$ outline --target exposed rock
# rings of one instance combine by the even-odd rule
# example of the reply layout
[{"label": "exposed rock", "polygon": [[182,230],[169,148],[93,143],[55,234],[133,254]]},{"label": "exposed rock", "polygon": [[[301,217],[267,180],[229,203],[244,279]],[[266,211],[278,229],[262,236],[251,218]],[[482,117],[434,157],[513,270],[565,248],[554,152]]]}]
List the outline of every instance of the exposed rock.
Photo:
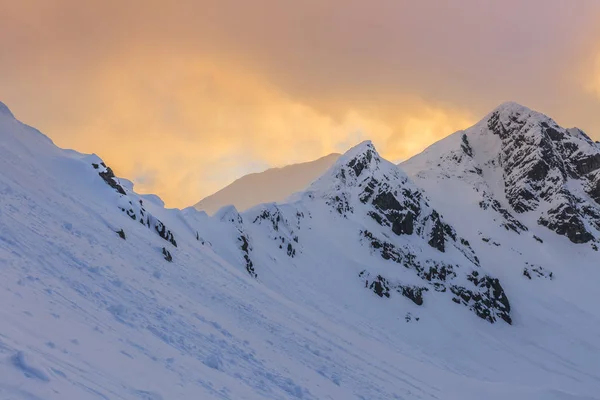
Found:
[{"label": "exposed rock", "polygon": [[246,269],[249,274],[256,279],[257,275],[253,263],[249,256],[250,252],[249,244],[248,239],[245,235],[242,235],[237,239],[242,242],[241,247],[242,252],[244,253],[243,256],[246,263]]},{"label": "exposed rock", "polygon": [[533,265],[529,265],[529,263],[525,263],[530,266],[529,267],[525,267],[523,271],[523,276],[527,277],[530,281],[533,277],[538,278],[543,278],[551,280],[554,278],[553,272],[547,270],[540,266]]},{"label": "exposed rock", "polygon": [[479,317],[493,323],[500,318],[509,324],[513,324],[510,315],[510,304],[506,295],[498,279],[492,278],[486,275],[478,279],[476,274],[472,274],[467,278],[475,285],[475,289],[469,289],[455,284],[450,287],[451,292],[457,297],[452,298],[454,302],[465,305]]},{"label": "exposed rock", "polygon": [[587,230],[584,223],[581,218],[580,214],[576,211],[575,207],[568,203],[564,202],[547,211],[547,218],[541,217],[538,219],[538,223],[554,231],[559,234],[567,237],[574,243],[586,243],[594,239],[594,236],[589,232]]},{"label": "exposed rock", "polygon": [[465,154],[472,158],[473,155],[473,151],[468,141],[467,136],[466,134],[463,134],[461,138],[462,143],[461,144],[461,148]]},{"label": "exposed rock", "polygon": [[155,229],[161,238],[168,241],[176,247],[177,247],[177,243],[172,232],[170,230],[166,229],[166,227],[160,220],[156,220]]},{"label": "exposed rock", "polygon": [[439,214],[435,211],[433,211],[430,217],[432,221],[433,225],[430,235],[430,239],[428,242],[430,246],[437,249],[442,252],[445,252],[445,227],[444,223],[440,219]]},{"label": "exposed rock", "polygon": [[[113,172],[111,168],[106,166],[104,163],[100,163],[105,170],[99,171],[99,176],[111,187],[121,194],[126,195],[126,193],[122,186],[117,182],[116,177]],[[93,164],[94,168],[97,169],[100,167],[96,164]]]},{"label": "exposed rock", "polygon": [[412,300],[415,304],[419,306],[423,304],[423,292],[429,290],[425,287],[411,286],[400,286],[397,290],[404,296]]},{"label": "exposed rock", "polygon": [[165,260],[169,262],[172,262],[173,259],[170,252],[164,247],[162,249],[162,253],[164,257]]}]

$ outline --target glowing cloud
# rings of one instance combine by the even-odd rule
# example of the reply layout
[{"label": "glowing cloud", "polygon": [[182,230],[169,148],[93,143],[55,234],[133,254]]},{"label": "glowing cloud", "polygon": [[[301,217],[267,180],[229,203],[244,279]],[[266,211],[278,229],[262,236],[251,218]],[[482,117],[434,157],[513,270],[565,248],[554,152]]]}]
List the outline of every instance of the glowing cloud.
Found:
[{"label": "glowing cloud", "polygon": [[61,146],[99,154],[121,175],[135,180],[138,190],[157,193],[171,206],[189,206],[243,174],[275,166],[314,159],[332,152],[342,152],[362,139],[371,138],[384,156],[393,160],[405,159],[438,139],[472,123],[502,101],[515,100],[549,114],[565,124],[579,124],[594,137],[599,128],[600,72],[586,75],[586,88],[571,80],[582,64],[588,66],[599,14],[600,2],[551,0],[487,2],[463,0],[460,7],[446,1],[332,0],[281,1],[187,0],[169,3],[157,0],[129,1],[24,0],[4,3],[0,15],[0,95],[19,118],[41,129]]}]

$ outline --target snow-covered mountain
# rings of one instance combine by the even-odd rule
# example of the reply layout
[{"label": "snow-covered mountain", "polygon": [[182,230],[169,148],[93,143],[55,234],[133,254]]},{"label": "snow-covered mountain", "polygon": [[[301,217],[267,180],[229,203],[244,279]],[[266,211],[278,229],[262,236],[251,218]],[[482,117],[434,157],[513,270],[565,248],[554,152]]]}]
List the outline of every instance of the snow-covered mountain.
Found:
[{"label": "snow-covered mountain", "polygon": [[[456,133],[437,143],[401,165],[430,191],[440,187],[432,183],[439,179],[464,181],[480,194],[480,208],[490,208],[501,216],[504,226],[516,232],[526,231],[531,225],[542,225],[575,243],[591,243],[594,248],[600,237],[600,147],[578,128],[565,129],[559,126],[549,117],[514,103],[504,103],[473,127]],[[519,224],[516,215],[527,224]]]},{"label": "snow-covered mountain", "polygon": [[199,210],[212,215],[221,208],[228,205],[234,205],[238,210],[243,211],[260,204],[270,202],[281,202],[296,192],[303,190],[336,162],[340,154],[333,153],[313,161],[289,165],[281,168],[271,168],[262,172],[245,175],[224,188],[198,202],[194,207]]},{"label": "snow-covered mountain", "polygon": [[[370,141],[361,143],[344,154],[316,181],[284,202],[262,204],[241,213],[230,205],[210,216],[191,207],[183,210],[167,209],[157,196],[135,194],[132,182],[117,177],[99,157],[57,148],[46,136],[20,122],[0,103],[0,394],[0,399],[479,399],[599,399],[600,378],[600,317],[597,286],[600,277],[593,216],[585,208],[594,201],[594,173],[582,159],[593,155],[594,144],[579,131],[563,130],[541,115],[515,105],[503,105],[475,127],[451,136],[404,164],[408,172],[381,158]],[[592,239],[553,226],[563,221],[560,204],[570,204]],[[548,131],[542,122],[563,135],[561,140],[520,150],[528,143],[541,143]],[[543,180],[527,170],[539,161],[549,164]]]}]

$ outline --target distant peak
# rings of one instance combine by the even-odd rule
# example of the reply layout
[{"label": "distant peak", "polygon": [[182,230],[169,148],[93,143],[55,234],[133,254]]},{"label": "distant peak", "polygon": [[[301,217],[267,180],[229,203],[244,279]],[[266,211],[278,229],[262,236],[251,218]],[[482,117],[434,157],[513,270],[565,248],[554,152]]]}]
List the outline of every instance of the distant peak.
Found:
[{"label": "distant peak", "polygon": [[14,118],[14,116],[10,110],[4,103],[0,102],[0,115],[7,115],[11,117],[12,118]]}]

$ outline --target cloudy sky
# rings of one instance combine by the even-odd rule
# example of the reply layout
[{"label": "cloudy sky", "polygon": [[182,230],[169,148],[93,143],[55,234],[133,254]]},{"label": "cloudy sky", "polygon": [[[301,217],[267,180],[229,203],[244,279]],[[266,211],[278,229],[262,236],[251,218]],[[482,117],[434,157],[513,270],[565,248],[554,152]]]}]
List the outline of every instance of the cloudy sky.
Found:
[{"label": "cloudy sky", "polygon": [[361,140],[371,138],[384,156],[393,160],[406,159],[438,139],[475,122],[500,103],[511,99],[550,115],[563,125],[579,127],[600,140],[600,0],[462,0],[458,1],[350,0],[202,0],[158,1],[0,0],[0,97],[20,119],[48,134],[58,145],[100,155],[120,175],[135,180],[137,191],[158,193],[171,207],[188,206],[244,174],[342,151]]}]

